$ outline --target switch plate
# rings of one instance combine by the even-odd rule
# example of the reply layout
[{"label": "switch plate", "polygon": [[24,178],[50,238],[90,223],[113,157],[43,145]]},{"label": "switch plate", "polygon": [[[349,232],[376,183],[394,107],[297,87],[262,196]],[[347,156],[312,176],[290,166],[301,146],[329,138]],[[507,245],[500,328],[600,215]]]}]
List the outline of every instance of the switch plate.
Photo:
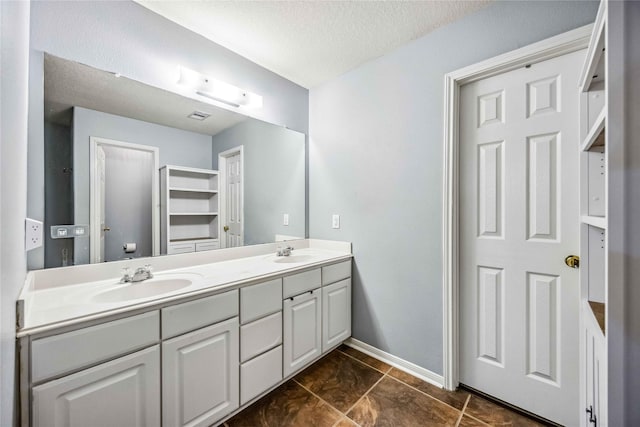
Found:
[{"label": "switch plate", "polygon": [[340,215],[336,214],[333,214],[332,217],[332,228],[335,229],[339,229],[340,227]]},{"label": "switch plate", "polygon": [[285,213],[283,216],[283,224],[284,226],[288,226],[289,224],[289,214]]},{"label": "switch plate", "polygon": [[27,251],[43,246],[43,223],[39,221],[28,218],[26,218],[25,225],[25,247],[26,251]]}]

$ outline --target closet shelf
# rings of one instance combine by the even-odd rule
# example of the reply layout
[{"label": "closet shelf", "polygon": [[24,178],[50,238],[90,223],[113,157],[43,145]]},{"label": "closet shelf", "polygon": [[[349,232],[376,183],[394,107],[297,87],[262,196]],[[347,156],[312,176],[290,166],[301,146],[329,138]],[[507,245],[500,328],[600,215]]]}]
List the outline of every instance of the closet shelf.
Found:
[{"label": "closet shelf", "polygon": [[606,116],[606,109],[603,108],[588,133],[581,145],[581,151],[590,151],[593,147],[604,146],[605,144],[605,139],[604,132]]},{"label": "closet shelf", "polygon": [[219,212],[182,212],[178,213],[171,213],[168,215],[173,216],[217,216]]},{"label": "closet shelf", "polygon": [[203,237],[182,238],[176,239],[172,239],[168,242],[172,243],[189,242],[196,241],[194,242],[207,241],[218,241],[218,239],[214,237],[210,236],[205,236]]},{"label": "closet shelf", "polygon": [[595,319],[603,334],[606,335],[605,323],[605,319],[606,307],[604,303],[596,302],[592,301],[588,301],[589,310],[595,318]]},{"label": "closet shelf", "polygon": [[588,51],[580,80],[580,88],[581,92],[585,92],[589,90],[594,81],[602,81],[604,78],[604,59],[605,37],[606,15],[603,8],[600,8],[594,24],[594,30],[590,39]]},{"label": "closet shelf", "polygon": [[196,193],[217,194],[218,190],[197,189],[180,187],[171,187],[170,186],[169,191],[174,192],[181,192]]},{"label": "closet shelf", "polygon": [[586,224],[606,230],[607,228],[607,219],[604,217],[596,216],[584,215],[582,216],[581,217],[581,222]]}]

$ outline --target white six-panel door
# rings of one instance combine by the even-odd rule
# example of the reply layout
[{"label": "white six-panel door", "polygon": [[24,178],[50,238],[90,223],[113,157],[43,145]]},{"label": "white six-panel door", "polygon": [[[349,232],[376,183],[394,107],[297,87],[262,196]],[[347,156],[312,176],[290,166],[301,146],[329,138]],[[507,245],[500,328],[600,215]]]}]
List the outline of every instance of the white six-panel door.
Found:
[{"label": "white six-panel door", "polygon": [[224,202],[226,205],[226,215],[225,215],[227,230],[225,234],[226,243],[225,248],[243,246],[242,224],[243,220],[243,200],[242,173],[241,168],[242,164],[241,159],[241,154],[239,153],[226,159],[226,199]]},{"label": "white six-panel door", "polygon": [[460,90],[460,382],[563,425],[576,425],[578,421],[578,336],[579,306],[578,271],[565,266],[564,257],[577,253],[579,247],[578,164],[579,131],[578,78],[585,51],[579,51],[468,84]]}]

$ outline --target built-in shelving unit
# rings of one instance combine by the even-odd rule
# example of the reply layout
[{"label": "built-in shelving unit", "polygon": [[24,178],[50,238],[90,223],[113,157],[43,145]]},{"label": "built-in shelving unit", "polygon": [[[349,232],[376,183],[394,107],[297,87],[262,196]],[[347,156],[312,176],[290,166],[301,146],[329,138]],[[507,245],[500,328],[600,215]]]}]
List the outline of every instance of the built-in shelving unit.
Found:
[{"label": "built-in shelving unit", "polygon": [[219,202],[218,195],[218,171],[166,165],[160,169],[161,198],[161,253],[166,254],[182,253],[219,248],[218,217]]},{"label": "built-in shelving unit", "polygon": [[580,127],[580,222],[581,240],[580,244],[581,350],[581,359],[580,380],[582,412],[581,426],[606,425],[607,395],[606,367],[607,351],[606,330],[607,290],[607,230],[608,226],[607,211],[607,186],[608,172],[606,131],[608,111],[606,97],[607,77],[606,30],[607,1],[602,1],[593,29],[581,78],[579,83],[581,88],[580,99],[581,112]]}]

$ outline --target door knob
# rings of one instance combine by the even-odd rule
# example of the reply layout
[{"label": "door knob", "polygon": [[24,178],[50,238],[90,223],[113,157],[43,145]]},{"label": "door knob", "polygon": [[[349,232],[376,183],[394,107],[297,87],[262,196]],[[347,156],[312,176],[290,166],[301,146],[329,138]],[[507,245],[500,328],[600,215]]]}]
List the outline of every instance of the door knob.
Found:
[{"label": "door knob", "polygon": [[224,232],[227,232],[229,230],[229,226],[226,226],[226,224],[223,228]]},{"label": "door knob", "polygon": [[566,265],[572,268],[579,268],[579,263],[580,259],[579,256],[573,255],[569,255],[564,260]]},{"label": "door knob", "polygon": [[103,231],[111,231],[110,227],[104,226],[103,229]]}]

